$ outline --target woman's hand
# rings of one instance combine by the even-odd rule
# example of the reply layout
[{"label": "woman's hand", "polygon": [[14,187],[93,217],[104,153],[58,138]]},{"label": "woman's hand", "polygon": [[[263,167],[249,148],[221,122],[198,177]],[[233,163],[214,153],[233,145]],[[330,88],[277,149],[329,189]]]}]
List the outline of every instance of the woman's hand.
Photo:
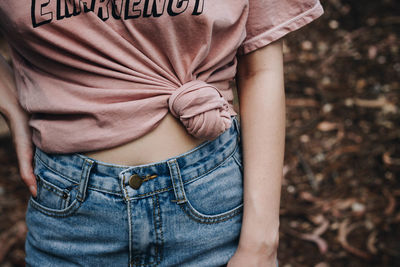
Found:
[{"label": "woman's hand", "polygon": [[28,114],[21,109],[19,111],[14,113],[9,118],[5,117],[9,126],[12,136],[14,145],[18,159],[19,171],[21,177],[24,182],[28,187],[32,195],[36,197],[36,180],[35,176],[33,172],[33,150],[32,135],[31,130],[28,124],[29,117]]}]

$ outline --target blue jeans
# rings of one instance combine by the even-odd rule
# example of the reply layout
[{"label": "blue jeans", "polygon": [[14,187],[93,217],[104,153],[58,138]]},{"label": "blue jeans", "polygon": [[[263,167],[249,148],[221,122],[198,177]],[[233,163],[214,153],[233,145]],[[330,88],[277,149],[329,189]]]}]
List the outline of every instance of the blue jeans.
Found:
[{"label": "blue jeans", "polygon": [[232,127],[213,140],[204,142],[192,150],[164,161],[138,166],[124,166],[101,162],[77,153],[71,154],[48,154],[36,147],[34,159],[38,190],[37,197],[30,197],[26,214],[28,232],[25,245],[27,266],[217,266],[221,266],[227,263],[236,251],[242,222],[243,204],[243,172],[239,122],[237,118],[232,116]]}]

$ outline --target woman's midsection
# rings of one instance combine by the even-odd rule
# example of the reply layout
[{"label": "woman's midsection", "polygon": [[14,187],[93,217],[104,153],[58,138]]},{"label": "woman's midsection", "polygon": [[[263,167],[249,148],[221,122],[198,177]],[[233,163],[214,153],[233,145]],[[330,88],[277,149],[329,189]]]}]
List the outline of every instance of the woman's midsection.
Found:
[{"label": "woman's midsection", "polygon": [[96,151],[86,152],[81,154],[100,161],[114,164],[132,166],[152,163],[164,160],[178,155],[188,151],[206,141],[206,139],[198,139],[189,134],[181,122],[170,114],[168,113],[154,130],[139,138],[125,144],[113,148]]}]

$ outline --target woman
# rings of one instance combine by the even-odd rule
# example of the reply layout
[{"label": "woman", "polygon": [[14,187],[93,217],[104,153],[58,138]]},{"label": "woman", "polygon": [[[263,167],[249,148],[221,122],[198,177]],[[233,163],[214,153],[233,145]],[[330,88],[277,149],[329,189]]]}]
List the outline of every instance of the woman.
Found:
[{"label": "woman", "polygon": [[[0,24],[3,34],[10,45],[13,69],[2,59],[0,89],[0,110],[9,123],[16,149],[21,176],[32,193],[26,215],[28,230],[25,249],[27,265],[84,266],[221,266],[275,266],[278,246],[279,204],[283,160],[285,116],[281,37],[307,24],[324,12],[318,0],[295,1],[261,0],[214,1],[194,0],[135,1],[32,0],[30,5],[21,0],[0,2]],[[240,106],[240,124],[232,104],[233,96],[230,83],[236,77]]]}]

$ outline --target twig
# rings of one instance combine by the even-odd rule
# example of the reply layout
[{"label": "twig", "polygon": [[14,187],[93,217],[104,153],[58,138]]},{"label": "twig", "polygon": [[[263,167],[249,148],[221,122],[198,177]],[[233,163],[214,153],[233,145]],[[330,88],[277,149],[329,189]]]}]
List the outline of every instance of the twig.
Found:
[{"label": "twig", "polygon": [[366,259],[371,259],[371,255],[370,254],[350,245],[347,240],[347,238],[348,234],[356,228],[362,225],[362,223],[355,223],[351,225],[348,225],[350,220],[346,219],[341,223],[340,224],[339,229],[338,240],[344,249],[353,254],[359,257]]},{"label": "twig", "polygon": [[299,159],[299,161],[301,165],[306,173],[308,179],[313,190],[316,191],[318,190],[318,183],[312,170],[308,163],[305,160],[300,152],[301,151],[296,151],[296,153]]}]

